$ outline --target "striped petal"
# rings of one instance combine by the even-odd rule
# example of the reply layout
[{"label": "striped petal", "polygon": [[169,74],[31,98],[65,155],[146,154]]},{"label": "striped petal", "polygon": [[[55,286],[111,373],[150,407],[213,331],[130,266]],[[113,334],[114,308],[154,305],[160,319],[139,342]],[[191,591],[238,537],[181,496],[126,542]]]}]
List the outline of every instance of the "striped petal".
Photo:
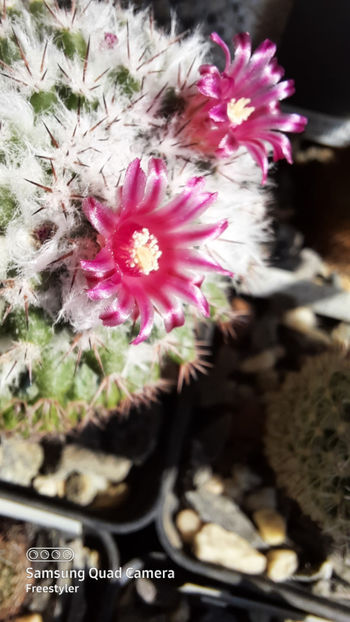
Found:
[{"label": "striped petal", "polygon": [[121,207],[122,211],[125,215],[137,208],[143,198],[146,184],[146,176],[140,165],[140,159],[135,159],[128,167],[126,172],[125,179],[121,195]]},{"label": "striped petal", "polygon": [[99,233],[105,237],[109,235],[115,230],[117,221],[117,215],[109,208],[105,206],[92,197],[89,197],[83,201],[82,209],[85,215],[92,225]]}]

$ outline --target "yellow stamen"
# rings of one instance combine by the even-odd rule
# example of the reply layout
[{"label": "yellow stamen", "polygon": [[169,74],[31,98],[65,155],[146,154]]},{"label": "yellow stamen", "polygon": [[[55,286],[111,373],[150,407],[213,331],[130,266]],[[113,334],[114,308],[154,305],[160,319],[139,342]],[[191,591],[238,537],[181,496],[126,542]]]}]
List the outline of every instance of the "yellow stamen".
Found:
[{"label": "yellow stamen", "polygon": [[151,272],[159,269],[158,260],[162,254],[162,253],[159,249],[157,238],[149,232],[148,228],[143,228],[142,231],[135,231],[132,237],[133,244],[130,253],[130,267],[137,267],[143,274],[147,275]]},{"label": "yellow stamen", "polygon": [[227,105],[227,114],[230,121],[236,125],[240,125],[244,121],[246,121],[255,109],[254,107],[250,107],[246,106],[252,101],[248,98],[243,97],[237,100],[234,97]]}]

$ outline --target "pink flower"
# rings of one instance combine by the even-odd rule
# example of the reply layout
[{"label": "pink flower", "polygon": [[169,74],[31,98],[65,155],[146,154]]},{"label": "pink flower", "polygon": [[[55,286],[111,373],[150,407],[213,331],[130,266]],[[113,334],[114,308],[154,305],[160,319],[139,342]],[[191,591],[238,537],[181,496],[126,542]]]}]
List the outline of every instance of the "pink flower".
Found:
[{"label": "pink flower", "polygon": [[103,45],[104,47],[109,49],[113,49],[118,42],[118,37],[114,34],[109,32],[105,32],[104,35],[104,40]]},{"label": "pink flower", "polygon": [[167,331],[184,323],[183,301],[192,304],[206,317],[209,313],[209,305],[200,289],[203,279],[202,271],[214,270],[227,275],[231,274],[196,249],[208,240],[217,238],[227,227],[227,221],[211,224],[193,223],[216,200],[216,193],[204,192],[204,180],[198,176],[189,180],[184,190],[169,202],[163,204],[167,181],[167,169],[162,159],[151,158],[147,177],[141,167],[139,159],[135,159],[127,168],[124,185],[120,190],[116,209],[107,208],[91,196],[83,201],[83,210],[87,218],[99,234],[98,239],[101,249],[92,261],[80,261],[86,274],[89,286],[88,295],[91,300],[109,299],[108,305],[100,316],[105,326],[115,326],[123,323],[129,318],[135,319],[140,316],[140,331],[133,343],[138,344],[149,337],[154,321],[154,309],[162,316]]},{"label": "pink flower", "polygon": [[283,158],[292,164],[291,146],[289,140],[282,132],[302,132],[307,121],[305,117],[297,114],[285,114],[281,112],[279,101],[293,94],[294,90],[294,80],[279,81],[285,71],[278,65],[275,56],[276,46],[267,39],[251,55],[251,42],[248,32],[235,36],[235,54],[233,62],[228,48],[217,33],[212,33],[211,39],[223,49],[226,60],[225,70],[221,73],[215,65],[203,65],[200,70],[202,77],[197,84],[199,92],[191,101],[187,113],[189,119],[186,130],[197,143],[197,148],[203,152],[221,157],[230,157],[240,145],[244,145],[260,166],[263,174],[263,184],[266,179],[268,162],[266,142],[272,146],[274,161]]}]

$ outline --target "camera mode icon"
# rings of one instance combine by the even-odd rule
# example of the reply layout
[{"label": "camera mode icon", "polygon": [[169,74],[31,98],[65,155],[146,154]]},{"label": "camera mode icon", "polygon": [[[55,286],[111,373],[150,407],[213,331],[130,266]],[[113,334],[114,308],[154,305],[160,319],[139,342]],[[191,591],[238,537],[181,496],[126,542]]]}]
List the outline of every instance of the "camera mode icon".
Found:
[{"label": "camera mode icon", "polygon": [[34,562],[66,562],[74,560],[74,552],[71,548],[65,547],[32,547],[27,550],[26,556],[29,561]]}]

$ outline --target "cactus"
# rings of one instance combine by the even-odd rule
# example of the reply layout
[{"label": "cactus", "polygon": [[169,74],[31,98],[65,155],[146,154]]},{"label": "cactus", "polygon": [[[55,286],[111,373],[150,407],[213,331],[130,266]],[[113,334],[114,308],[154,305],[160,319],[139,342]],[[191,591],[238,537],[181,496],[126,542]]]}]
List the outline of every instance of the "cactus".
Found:
[{"label": "cactus", "polygon": [[16,525],[9,526],[9,524],[5,523],[1,525],[0,544],[0,620],[5,621],[11,619],[19,610],[26,596],[26,584],[32,581],[26,577],[26,569],[28,565],[26,554],[29,542],[22,526]]},{"label": "cactus", "polygon": [[[251,138],[253,121],[244,142],[237,141],[233,156],[223,161],[213,153],[202,153],[191,136],[190,102],[196,94],[201,65],[209,47],[198,31],[188,36],[176,35],[174,23],[169,34],[157,30],[150,11],[136,12],[108,1],[74,2],[70,10],[60,8],[54,0],[4,0],[0,28],[0,106],[1,128],[0,161],[0,276],[1,280],[0,377],[0,429],[30,435],[61,431],[116,409],[126,411],[132,404],[149,401],[168,383],[162,376],[164,359],[171,357],[180,367],[180,380],[204,368],[196,335],[199,316],[226,323],[232,315],[227,297],[231,278],[248,283],[263,255],[262,244],[268,238],[266,212],[267,193],[260,190],[259,170],[251,156],[263,162],[266,177],[266,148]],[[288,141],[284,136],[284,148],[278,151],[279,131],[265,134],[267,142],[272,136],[274,157],[285,157]],[[277,114],[274,129],[278,129],[281,117],[277,100],[270,105],[269,120]],[[271,44],[265,64],[260,64],[259,71],[270,70]],[[270,72],[265,81],[265,90],[277,81]],[[273,87],[270,99],[283,98]],[[218,134],[210,125],[206,122],[206,133]],[[239,124],[252,112],[249,107]],[[193,134],[199,134],[197,119]]]},{"label": "cactus", "polygon": [[275,473],[278,485],[284,488],[290,497],[297,501],[302,511],[316,522],[326,534],[330,535],[338,545],[348,545],[350,513],[349,486],[350,482],[350,427],[349,423],[350,403],[350,358],[341,352],[328,352],[308,359],[300,371],[288,373],[281,390],[267,396],[267,418],[265,438],[266,455]]}]

